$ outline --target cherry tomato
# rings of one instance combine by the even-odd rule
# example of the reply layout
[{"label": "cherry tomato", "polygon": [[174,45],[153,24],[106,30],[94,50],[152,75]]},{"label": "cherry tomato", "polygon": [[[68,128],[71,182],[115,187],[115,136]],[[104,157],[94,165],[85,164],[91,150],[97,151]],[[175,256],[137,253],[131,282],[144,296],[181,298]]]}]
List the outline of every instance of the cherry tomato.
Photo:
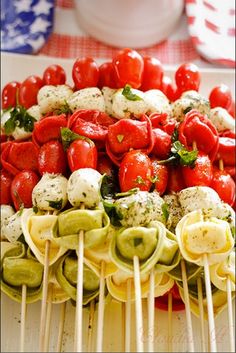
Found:
[{"label": "cherry tomato", "polygon": [[10,191],[11,185],[13,178],[11,174],[10,174],[6,171],[2,169],[0,172],[0,181],[1,186],[0,191],[0,204],[4,204],[8,205],[12,204],[11,196]]},{"label": "cherry tomato", "polygon": [[97,166],[97,170],[101,175],[105,174],[109,176],[112,176],[114,172],[114,166],[112,162],[108,157],[106,154],[107,153],[100,152],[98,155]]},{"label": "cherry tomato", "polygon": [[175,78],[176,84],[178,88],[181,92],[192,90],[198,91],[199,90],[200,82],[200,75],[198,67],[195,64],[191,63],[185,63],[180,66],[177,70],[175,74]]},{"label": "cherry tomato", "polygon": [[113,88],[117,88],[117,79],[113,63],[111,62],[105,62],[107,63],[103,63],[99,68],[99,77],[98,86],[99,88],[106,87]]},{"label": "cherry tomato", "polygon": [[192,168],[193,167],[184,166],[182,167],[182,171],[185,183],[187,187],[196,186],[210,186],[213,176],[213,167],[208,155],[200,151],[199,152],[197,158],[195,162],[195,166]]},{"label": "cherry tomato", "polygon": [[167,97],[171,102],[175,101],[178,97],[176,97],[176,88],[173,83],[171,79],[167,76],[163,76],[162,81],[160,88],[160,89]]},{"label": "cherry tomato", "polygon": [[172,310],[175,311],[180,311],[185,309],[185,305],[180,296],[178,287],[175,283],[174,285],[170,291],[162,296],[158,297],[155,298],[155,306],[160,309],[163,310],[168,311],[168,293],[170,292],[172,295]]},{"label": "cherry tomato", "polygon": [[210,187],[214,189],[218,194],[222,200],[223,201],[227,203],[231,206],[233,206],[235,201],[235,183],[231,176],[225,171],[220,171],[222,170],[215,169],[213,174],[213,178]]},{"label": "cherry tomato", "polygon": [[227,109],[229,109],[231,105],[232,101],[232,97],[231,92],[228,86],[224,84],[220,84],[220,85],[213,88],[210,93],[209,98],[211,108],[217,107],[221,107]]},{"label": "cherry tomato", "polygon": [[2,91],[2,109],[7,109],[13,107],[15,107],[17,104],[17,98],[20,85],[20,83],[16,81],[13,81],[4,86],[4,87]]},{"label": "cherry tomato", "polygon": [[152,179],[155,180],[155,187],[156,191],[158,191],[160,195],[164,194],[165,191],[167,187],[168,177],[168,170],[167,166],[158,164],[158,160],[154,159],[151,159],[152,167]]},{"label": "cherry tomato", "polygon": [[97,149],[93,142],[91,140],[85,139],[77,139],[71,143],[67,151],[67,156],[69,167],[71,171],[72,172],[81,168],[91,168],[96,169],[97,167]]},{"label": "cherry tomato", "polygon": [[232,102],[229,108],[228,109],[229,114],[235,119],[235,103],[232,99]]},{"label": "cherry tomato", "polygon": [[162,83],[163,75],[163,68],[161,62],[157,59],[153,57],[148,56],[144,56],[146,57],[143,57],[144,65],[143,75],[141,88],[144,92],[145,91],[152,89],[160,89]]},{"label": "cherry tomato", "polygon": [[15,209],[18,210],[23,206],[26,208],[28,208],[32,207],[32,193],[33,189],[37,183],[38,183],[39,179],[38,175],[34,172],[30,170],[24,170],[17,174],[14,178],[11,185],[11,195],[14,205]]},{"label": "cherry tomato", "polygon": [[55,65],[49,65],[51,66],[47,67],[43,74],[43,80],[45,85],[61,85],[65,84],[66,80],[66,74],[63,68],[59,65],[53,64]]},{"label": "cherry tomato", "polygon": [[170,152],[171,148],[171,136],[164,131],[158,128],[154,128],[156,129],[153,129],[154,139],[154,146],[152,152],[155,156],[160,158],[163,159],[167,158]]},{"label": "cherry tomato", "polygon": [[86,58],[77,59],[74,64],[72,70],[72,76],[75,86],[77,90],[80,89],[88,87],[96,87],[99,79],[99,69],[96,63],[93,59],[89,57],[84,57]]},{"label": "cherry tomato", "polygon": [[118,54],[114,57],[113,62],[118,81],[118,87],[123,87],[127,84],[134,88],[139,88],[142,83],[142,78],[144,66],[143,58],[137,51],[127,48],[125,48],[118,52]]},{"label": "cherry tomato", "polygon": [[167,191],[170,193],[174,192],[178,192],[180,191],[186,187],[183,177],[182,172],[182,168],[179,166],[173,166],[169,167],[169,174],[168,172],[169,178],[168,176]]},{"label": "cherry tomato", "polygon": [[151,161],[148,156],[144,153],[138,150],[135,150],[128,152],[122,160],[119,171],[119,182],[122,193],[136,187],[143,191],[149,191],[152,184],[151,180],[152,172],[152,166]]},{"label": "cherry tomato", "polygon": [[67,163],[66,156],[65,152],[64,152],[62,144],[58,141],[50,141],[41,146],[38,157],[38,168],[39,172],[41,175],[47,172],[47,173],[51,173],[58,174],[58,173],[65,174],[66,170]]},{"label": "cherry tomato", "polygon": [[40,77],[33,75],[31,76],[30,76],[25,80],[23,82],[20,86],[19,91],[19,104],[26,108],[27,109],[33,105],[37,104],[37,95],[39,90],[43,85],[43,81]]}]

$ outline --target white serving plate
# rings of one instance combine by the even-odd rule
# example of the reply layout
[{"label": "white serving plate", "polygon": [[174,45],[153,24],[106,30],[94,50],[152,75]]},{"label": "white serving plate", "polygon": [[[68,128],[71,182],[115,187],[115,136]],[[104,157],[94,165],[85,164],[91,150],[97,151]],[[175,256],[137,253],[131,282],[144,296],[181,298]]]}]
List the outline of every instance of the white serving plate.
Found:
[{"label": "white serving plate", "polygon": [[[68,83],[71,83],[71,73],[73,60],[2,53],[1,72],[1,88],[9,81],[17,80],[22,81],[28,76],[34,74],[41,75],[47,66],[54,63],[61,64],[66,71],[68,79]],[[19,304],[11,300],[2,293],[1,308],[1,352],[16,352],[20,350],[20,315],[21,309]],[[103,351],[107,352],[115,352],[124,351],[124,312],[121,304],[112,300],[105,306],[104,335]],[[39,327],[41,304],[42,303],[38,302],[27,306],[25,351],[30,352],[39,352]],[[220,83],[226,83],[231,89],[235,95],[234,70],[222,69],[217,70],[205,69],[201,69],[202,75],[201,93],[208,95],[213,86]],[[173,312],[173,330],[172,341],[173,351],[178,352],[183,352],[188,351],[185,312]],[[161,352],[168,351],[168,328],[167,313],[159,310],[155,310],[155,335],[154,339],[156,352]],[[226,352],[230,349],[229,345],[228,328],[227,310],[225,310],[215,319],[217,339],[217,347],[219,352]],[[68,352],[73,352],[74,327],[75,309],[69,301],[67,305],[63,343],[63,351]],[[54,304],[52,310],[52,316],[50,338],[50,352],[56,351],[57,335],[59,323],[60,308],[60,304]],[[201,340],[199,319],[192,315],[195,349],[195,351],[201,351]],[[86,352],[89,310],[84,308],[83,351]],[[131,350],[135,352],[135,313],[133,305],[132,308]],[[145,330],[143,336],[146,350],[147,348],[147,319],[146,300],[143,301],[144,326]],[[96,336],[96,326],[97,312],[96,310],[93,334],[93,351],[95,350]],[[167,67],[165,72],[173,78],[175,67]],[[205,333],[207,338],[207,324],[205,321]],[[235,312],[235,304],[233,304],[233,312]]]}]

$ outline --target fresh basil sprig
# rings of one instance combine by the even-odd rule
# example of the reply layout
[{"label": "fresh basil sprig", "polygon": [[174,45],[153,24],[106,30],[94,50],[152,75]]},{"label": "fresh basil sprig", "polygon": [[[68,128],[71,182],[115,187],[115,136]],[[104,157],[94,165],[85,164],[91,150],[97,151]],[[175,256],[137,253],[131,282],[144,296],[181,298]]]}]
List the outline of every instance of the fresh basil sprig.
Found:
[{"label": "fresh basil sprig", "polygon": [[170,163],[176,165],[180,164],[180,165],[184,166],[188,166],[193,168],[195,166],[195,162],[197,158],[198,154],[198,150],[196,150],[188,151],[183,144],[179,141],[176,141],[172,143],[171,152],[169,158],[158,162],[160,164],[166,164]]},{"label": "fresh basil sprig", "polygon": [[122,95],[126,97],[125,98],[131,101],[138,101],[143,100],[143,98],[133,93],[131,89],[131,86],[127,84],[123,89],[122,91]]},{"label": "fresh basil sprig", "polygon": [[24,107],[20,106],[17,106],[10,111],[10,118],[5,122],[4,126],[4,130],[7,135],[9,135],[13,133],[16,127],[22,128],[27,132],[32,132],[34,127],[34,123],[36,122],[36,119],[31,116]]}]

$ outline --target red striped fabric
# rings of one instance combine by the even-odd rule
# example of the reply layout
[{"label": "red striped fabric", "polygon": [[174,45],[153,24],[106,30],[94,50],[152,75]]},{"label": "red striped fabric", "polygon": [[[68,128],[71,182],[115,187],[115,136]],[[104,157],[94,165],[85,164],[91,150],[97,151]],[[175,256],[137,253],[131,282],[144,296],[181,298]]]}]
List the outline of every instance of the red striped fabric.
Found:
[{"label": "red striped fabric", "polygon": [[65,8],[74,8],[74,0],[56,0],[55,3],[56,7]]}]

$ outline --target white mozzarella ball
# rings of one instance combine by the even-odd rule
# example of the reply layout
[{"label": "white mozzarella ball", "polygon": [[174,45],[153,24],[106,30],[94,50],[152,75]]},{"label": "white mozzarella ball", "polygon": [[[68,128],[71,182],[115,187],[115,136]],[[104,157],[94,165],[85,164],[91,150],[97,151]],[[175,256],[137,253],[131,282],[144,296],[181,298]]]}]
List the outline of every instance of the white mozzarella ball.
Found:
[{"label": "white mozzarella ball", "polygon": [[99,205],[101,199],[100,192],[100,185],[102,176],[99,172],[94,169],[90,168],[81,168],[81,169],[74,171],[71,175],[68,181],[68,190],[67,188],[69,202],[75,207],[79,207],[82,203],[88,208],[93,208]]},{"label": "white mozzarella ball", "polygon": [[102,89],[102,93],[104,98],[105,104],[105,111],[108,115],[112,115],[113,114],[112,107],[113,101],[113,97],[115,93],[118,90],[107,87],[103,87]]},{"label": "white mozzarella ball", "polygon": [[144,98],[145,97],[144,92],[143,92],[139,90],[130,88],[131,92],[131,93],[136,95],[141,98],[139,99],[141,100],[133,100],[127,99],[125,95],[123,93],[122,95],[123,89],[119,89],[113,96],[112,111],[112,115],[118,119],[127,118],[134,117],[132,116],[139,117],[148,111],[148,105]]},{"label": "white mozzarella ball", "polygon": [[170,106],[168,98],[159,90],[157,89],[151,89],[153,90],[149,90],[144,93],[144,99],[146,102],[148,106],[148,111],[151,113],[155,112],[160,113],[166,113],[170,114],[171,112],[171,106]]},{"label": "white mozzarella ball", "polygon": [[1,204],[3,205],[0,206],[1,218],[1,237],[2,239],[6,239],[6,238],[2,231],[3,226],[7,223],[8,218],[14,215],[15,212],[12,206],[8,205]]},{"label": "white mozzarella ball", "polygon": [[102,112],[106,111],[105,110],[105,101],[101,91],[96,87],[88,87],[90,88],[85,88],[78,91],[74,92],[68,100],[68,104],[70,108],[73,112],[79,109],[85,109],[98,110]]},{"label": "white mozzarella ball", "polygon": [[60,85],[56,86],[50,85],[45,85],[39,90],[37,98],[39,107],[40,107],[40,113],[44,114],[50,112],[61,109],[62,107],[66,105],[69,98],[72,94],[73,92],[69,86],[65,85]]},{"label": "white mozzarella ball", "polygon": [[210,111],[210,105],[209,100],[208,100],[195,91],[187,91],[182,94],[181,98],[175,101],[172,105],[172,113],[173,115],[178,121],[182,121],[184,118],[186,113],[191,110],[196,109],[199,113],[208,115],[209,117]]},{"label": "white mozzarella ball", "polygon": [[28,109],[27,110],[28,114],[32,116],[32,117],[38,121],[42,116],[42,115],[40,111],[40,106],[38,105],[34,105],[32,106]]},{"label": "white mozzarella ball", "polygon": [[59,210],[64,208],[68,200],[67,195],[67,185],[68,181],[65,177],[59,174],[53,174],[45,173],[40,180],[36,185],[33,190],[32,195],[33,206],[34,206],[41,210],[50,211],[55,210]]},{"label": "white mozzarella ball", "polygon": [[21,219],[21,211],[18,211],[6,219],[1,228],[1,235],[2,237],[7,239],[8,241],[13,243],[17,241],[22,234]]},{"label": "white mozzarella ball", "polygon": [[216,128],[218,132],[221,132],[225,130],[230,130],[235,131],[235,119],[230,115],[226,109],[220,107],[216,107],[216,108],[211,109],[210,114],[210,119]]}]

